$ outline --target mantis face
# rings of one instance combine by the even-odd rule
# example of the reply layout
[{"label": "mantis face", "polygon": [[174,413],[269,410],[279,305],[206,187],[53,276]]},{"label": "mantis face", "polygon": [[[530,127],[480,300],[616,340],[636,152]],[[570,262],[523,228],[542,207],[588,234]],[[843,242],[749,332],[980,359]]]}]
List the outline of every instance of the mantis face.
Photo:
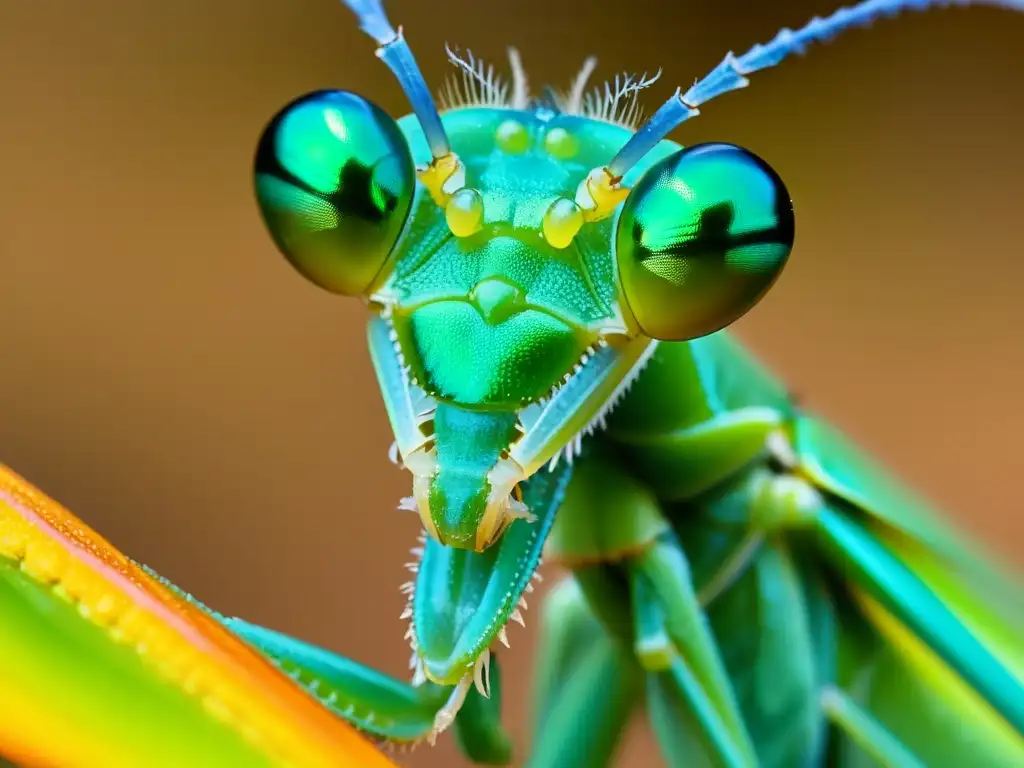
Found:
[{"label": "mantis face", "polygon": [[[778,275],[793,244],[793,216],[788,195],[777,175],[753,154],[732,145],[712,144],[684,150],[667,140],[656,143],[624,177],[612,179],[604,169],[609,160],[631,144],[632,131],[616,119],[621,105],[595,98],[588,113],[579,96],[503,104],[493,95],[449,110],[437,118],[447,145],[436,152],[421,120],[411,115],[396,122],[369,101],[346,91],[323,91],[304,96],[280,110],[264,132],[256,156],[256,192],[266,223],[279,248],[300,273],[327,290],[364,298],[373,314],[368,330],[370,350],[395,438],[394,459],[412,473],[412,494],[401,506],[418,512],[431,541],[417,552],[416,579],[406,586],[415,677],[457,687],[436,728],[444,728],[471,682],[486,693],[489,647],[520,614],[565,477],[522,485],[542,468],[579,452],[582,436],[600,425],[655,349],[654,339],[688,339],[720,329],[754,305]],[[626,89],[627,112],[636,108]]]},{"label": "mantis face", "polygon": [[[669,141],[658,142],[622,177],[611,179],[603,170],[634,134],[616,116],[623,108],[616,101],[587,109],[578,96],[500,104],[495,94],[449,110],[440,117],[449,151],[432,160],[430,143],[415,115],[394,121],[369,101],[345,91],[312,93],[283,108],[262,136],[256,163],[256,187],[263,214],[279,247],[300,272],[327,290],[365,297],[375,316],[369,324],[370,347],[396,439],[397,460],[412,473],[413,494],[403,505],[418,511],[427,532],[446,546],[482,551],[496,542],[514,519],[530,517],[518,486],[563,453],[571,460],[583,435],[597,427],[655,348],[651,340],[687,340],[722,328],[748,310],[769,288],[787,259],[793,241],[793,214],[786,188],[772,169],[749,151],[721,143],[684,149]],[[636,84],[618,96],[635,113]]]}]

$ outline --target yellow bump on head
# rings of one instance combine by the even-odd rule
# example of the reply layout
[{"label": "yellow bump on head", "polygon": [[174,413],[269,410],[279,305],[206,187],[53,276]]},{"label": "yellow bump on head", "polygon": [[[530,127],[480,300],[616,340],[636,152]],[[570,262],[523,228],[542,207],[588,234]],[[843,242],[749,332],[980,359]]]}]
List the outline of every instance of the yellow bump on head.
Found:
[{"label": "yellow bump on head", "polygon": [[597,221],[612,215],[620,203],[625,200],[631,188],[620,185],[621,179],[612,175],[608,168],[600,167],[592,170],[578,188],[575,197],[576,204],[582,209],[585,220],[589,222]]},{"label": "yellow bump on head", "polygon": [[521,154],[529,148],[530,137],[527,128],[518,121],[510,119],[500,124],[496,132],[496,138],[497,146],[504,152],[510,154]]},{"label": "yellow bump on head", "polygon": [[544,147],[547,152],[554,157],[560,159],[570,159],[577,154],[579,147],[577,139],[565,129],[560,127],[556,127],[547,132],[544,138]]},{"label": "yellow bump on head", "polygon": [[576,202],[567,198],[559,198],[553,202],[544,215],[542,222],[543,234],[548,243],[559,250],[568,246],[582,227],[584,222],[584,214]]},{"label": "yellow bump on head", "polygon": [[433,160],[426,167],[419,169],[417,174],[420,181],[426,188],[437,205],[444,207],[452,195],[465,185],[465,169],[460,159],[453,152]]},{"label": "yellow bump on head", "polygon": [[467,187],[459,190],[452,195],[445,208],[446,221],[452,233],[457,237],[467,237],[479,231],[482,227],[484,212],[483,200],[479,192],[472,188]]}]

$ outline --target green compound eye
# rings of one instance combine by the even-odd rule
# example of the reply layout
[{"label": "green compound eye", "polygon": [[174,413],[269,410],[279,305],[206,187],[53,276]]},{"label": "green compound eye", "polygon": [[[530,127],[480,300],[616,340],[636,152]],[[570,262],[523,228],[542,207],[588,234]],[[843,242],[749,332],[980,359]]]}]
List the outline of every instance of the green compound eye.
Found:
[{"label": "green compound eye", "polygon": [[262,215],[277,246],[300,273],[324,289],[347,296],[368,293],[386,273],[385,267],[411,209],[415,184],[415,171],[411,153],[395,121],[377,106],[351,92],[321,91],[305,95],[287,105],[272,119],[260,138],[255,161],[255,190]]},{"label": "green compound eye", "polygon": [[696,338],[724,328],[751,309],[779,276],[789,256],[794,240],[794,214],[789,194],[776,172],[753,153],[733,145],[715,143],[694,146],[665,158],[646,171],[625,200],[616,227],[616,257],[622,301],[642,332],[653,339],[680,341]]}]

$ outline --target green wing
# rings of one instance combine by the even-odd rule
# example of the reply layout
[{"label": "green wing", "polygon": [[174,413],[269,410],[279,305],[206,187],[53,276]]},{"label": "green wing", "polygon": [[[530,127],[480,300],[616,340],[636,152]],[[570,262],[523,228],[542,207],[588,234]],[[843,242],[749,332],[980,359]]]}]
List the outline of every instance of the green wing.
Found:
[{"label": "green wing", "polygon": [[[881,468],[820,421],[801,417],[793,434],[802,473],[822,492],[823,504],[815,518],[815,533],[840,614],[838,685],[883,728],[926,765],[1024,765],[1024,614],[1019,591],[1010,586],[1015,583],[920,500],[900,488]],[[863,765],[867,753],[846,739],[835,752],[835,760],[842,765]]]}]

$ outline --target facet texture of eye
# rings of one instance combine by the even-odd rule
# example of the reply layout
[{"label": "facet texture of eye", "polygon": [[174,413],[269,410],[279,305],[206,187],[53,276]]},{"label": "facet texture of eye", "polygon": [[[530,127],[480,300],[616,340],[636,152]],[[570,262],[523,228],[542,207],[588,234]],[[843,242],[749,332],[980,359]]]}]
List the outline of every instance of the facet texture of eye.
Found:
[{"label": "facet texture of eye", "polygon": [[663,340],[687,340],[706,335],[727,326],[752,308],[771,286],[786,263],[794,241],[794,215],[790,197],[778,174],[760,158],[737,146],[717,143],[694,146],[669,156],[647,170],[625,200],[616,228],[616,257],[621,299],[644,335]]},{"label": "facet texture of eye", "polygon": [[358,295],[367,292],[381,275],[411,209],[415,184],[415,171],[410,151],[395,121],[375,105],[354,94],[342,91],[319,91],[297,99],[280,111],[263,131],[255,159],[255,192],[263,217],[278,247],[299,272],[321,287],[339,294]]}]

